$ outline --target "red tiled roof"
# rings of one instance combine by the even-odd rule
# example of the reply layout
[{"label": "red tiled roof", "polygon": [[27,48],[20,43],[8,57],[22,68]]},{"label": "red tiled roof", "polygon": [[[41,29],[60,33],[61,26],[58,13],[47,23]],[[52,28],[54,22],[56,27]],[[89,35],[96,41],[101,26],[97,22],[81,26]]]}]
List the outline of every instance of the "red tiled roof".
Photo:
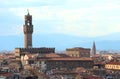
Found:
[{"label": "red tiled roof", "polygon": [[13,74],[11,73],[2,73],[4,74],[0,74],[0,76],[11,76]]},{"label": "red tiled roof", "polygon": [[91,62],[92,58],[79,58],[75,57],[77,58],[69,57],[65,58],[61,57],[59,58],[52,58],[48,60],[62,60],[73,61],[73,60],[76,61],[80,60],[83,61],[81,60],[85,61],[89,61],[90,60]]},{"label": "red tiled roof", "polygon": [[86,76],[82,78],[86,79],[104,79],[102,77],[94,76]]},{"label": "red tiled roof", "polygon": [[62,57],[58,54],[53,53],[49,54],[45,54],[45,57],[49,57],[49,58],[53,57],[51,58],[56,57]]},{"label": "red tiled roof", "polygon": [[[46,54],[42,57],[38,57],[38,60],[46,60],[59,61],[63,61],[61,60],[68,61],[78,61],[80,60],[83,61],[81,60],[86,61],[92,61],[94,59],[90,58],[84,58],[74,57],[70,57],[65,54],[61,54],[49,53],[51,54]],[[31,58],[31,59],[28,60],[35,60]]]},{"label": "red tiled roof", "polygon": [[4,56],[0,56],[0,59],[4,59],[5,57]]},{"label": "red tiled roof", "polygon": [[[42,60],[55,61],[93,61],[93,59],[91,58],[79,58],[67,57],[63,57],[53,58],[55,57],[51,58],[45,57],[41,57],[36,60]],[[35,60],[33,59],[28,59],[31,60]]]},{"label": "red tiled roof", "polygon": [[120,62],[110,62],[108,63],[107,64],[119,65],[120,65]]}]

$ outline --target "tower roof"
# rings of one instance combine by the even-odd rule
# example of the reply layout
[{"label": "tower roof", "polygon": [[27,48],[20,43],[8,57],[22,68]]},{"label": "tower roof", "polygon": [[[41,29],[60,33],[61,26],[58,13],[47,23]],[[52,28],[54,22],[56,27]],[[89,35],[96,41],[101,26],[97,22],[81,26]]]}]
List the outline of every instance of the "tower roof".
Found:
[{"label": "tower roof", "polygon": [[95,42],[94,40],[93,45],[91,52],[91,53],[93,57],[96,53],[96,47]]},{"label": "tower roof", "polygon": [[29,9],[27,9],[28,14],[26,15],[31,15],[29,13]]},{"label": "tower roof", "polygon": [[95,41],[93,43],[93,48],[96,48]]}]

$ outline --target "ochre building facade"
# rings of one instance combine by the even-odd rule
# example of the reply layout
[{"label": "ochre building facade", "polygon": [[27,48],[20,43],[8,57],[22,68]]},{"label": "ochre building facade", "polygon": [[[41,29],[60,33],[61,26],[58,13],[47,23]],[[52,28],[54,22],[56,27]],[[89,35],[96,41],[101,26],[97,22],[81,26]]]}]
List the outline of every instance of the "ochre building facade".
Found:
[{"label": "ochre building facade", "polygon": [[114,70],[120,70],[120,62],[110,62],[106,64],[105,65],[106,70],[107,69]]},{"label": "ochre building facade", "polygon": [[89,48],[85,48],[77,47],[75,48],[70,48],[66,49],[66,54],[72,57],[90,57],[90,49]]}]

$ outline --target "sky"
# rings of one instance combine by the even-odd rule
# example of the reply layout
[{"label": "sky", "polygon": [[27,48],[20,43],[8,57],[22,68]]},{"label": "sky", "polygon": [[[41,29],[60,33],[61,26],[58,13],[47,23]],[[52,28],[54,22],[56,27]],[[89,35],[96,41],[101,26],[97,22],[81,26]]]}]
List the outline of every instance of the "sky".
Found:
[{"label": "sky", "polygon": [[0,0],[1,5],[0,6],[0,36],[7,36],[22,35],[23,33],[22,28],[23,30],[24,20],[24,15],[28,14],[27,13],[27,9],[29,9],[29,13],[32,15],[33,19],[34,30],[34,34],[63,34],[76,36],[93,37],[108,35],[114,33],[120,32],[120,0],[18,0]]}]

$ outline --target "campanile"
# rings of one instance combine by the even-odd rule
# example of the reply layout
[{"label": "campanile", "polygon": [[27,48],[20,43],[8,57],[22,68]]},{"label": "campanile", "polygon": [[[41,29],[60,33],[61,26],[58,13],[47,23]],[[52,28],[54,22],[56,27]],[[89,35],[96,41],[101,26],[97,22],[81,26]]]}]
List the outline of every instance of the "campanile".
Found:
[{"label": "campanile", "polygon": [[93,42],[93,46],[91,52],[92,56],[95,56],[96,54],[96,47],[95,42]]},{"label": "campanile", "polygon": [[32,36],[33,30],[32,19],[32,15],[29,14],[29,11],[27,15],[25,15],[25,24],[23,25],[24,37],[24,47],[27,48],[32,48]]}]

